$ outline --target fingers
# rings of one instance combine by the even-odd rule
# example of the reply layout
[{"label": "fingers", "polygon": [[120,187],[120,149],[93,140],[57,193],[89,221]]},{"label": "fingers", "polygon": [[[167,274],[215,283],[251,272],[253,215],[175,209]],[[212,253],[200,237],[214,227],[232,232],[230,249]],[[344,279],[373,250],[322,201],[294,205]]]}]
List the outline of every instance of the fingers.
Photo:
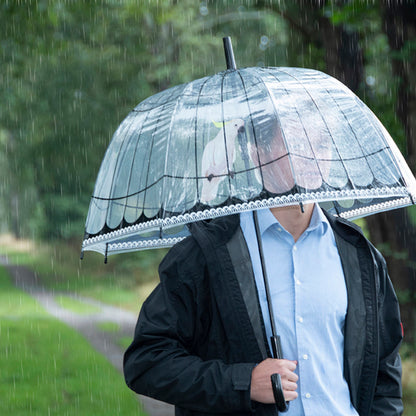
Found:
[{"label": "fingers", "polygon": [[283,382],[282,385],[283,389],[289,391],[295,391],[297,388],[297,384],[292,382]]},{"label": "fingers", "polygon": [[271,375],[276,373],[280,374],[283,392],[287,402],[295,399],[299,396],[296,391],[297,387],[298,376],[294,371],[296,370],[297,362],[288,360],[272,359],[269,358],[258,364],[252,371],[251,390],[251,399],[257,401],[264,403],[274,403],[274,399],[272,387],[270,379]]},{"label": "fingers", "polygon": [[288,360],[282,359],[281,360],[271,359],[271,360],[279,363],[280,364],[285,368],[291,371],[292,372],[296,370],[297,365],[297,361]]},{"label": "fingers", "polygon": [[296,369],[297,365],[297,361],[282,359],[281,359],[268,358],[258,364],[258,366],[263,366],[267,368],[282,369],[290,369],[288,370],[293,371]]},{"label": "fingers", "polygon": [[[279,373],[281,376],[282,380],[286,380],[297,383],[298,379],[298,375],[294,372],[296,369],[296,364],[293,365],[294,362],[290,361],[286,362],[288,363],[283,363],[282,365],[278,367],[276,365],[276,370],[275,372]],[[283,361],[287,361],[285,360],[280,360]]]},{"label": "fingers", "polygon": [[284,397],[286,402],[289,402],[294,400],[298,397],[298,393],[295,391],[290,391],[284,390]]},{"label": "fingers", "polygon": [[285,399],[285,401],[291,401],[297,398],[298,397],[298,393],[296,392],[297,388],[297,384],[293,382],[287,382],[282,382],[282,387]]},{"label": "fingers", "polygon": [[292,401],[298,397],[298,393],[296,392],[297,388],[298,375],[294,371],[296,370],[297,362],[293,361],[284,360],[283,367],[280,373],[283,392],[286,401]]}]

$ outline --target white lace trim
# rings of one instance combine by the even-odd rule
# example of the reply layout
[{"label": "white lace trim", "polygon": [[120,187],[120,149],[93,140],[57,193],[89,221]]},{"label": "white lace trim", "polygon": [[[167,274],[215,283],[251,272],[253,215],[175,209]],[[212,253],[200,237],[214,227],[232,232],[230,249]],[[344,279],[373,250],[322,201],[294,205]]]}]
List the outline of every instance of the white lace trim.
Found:
[{"label": "white lace trim", "polygon": [[341,200],[398,197],[402,197],[389,202],[375,203],[365,207],[343,211],[340,215],[344,218],[356,218],[374,213],[412,204],[413,203],[405,187],[397,187],[393,188],[386,187],[370,190],[350,190],[317,192],[291,195],[271,198],[264,200],[254,201],[222,207],[208,209],[203,211],[187,213],[164,219],[155,219],[104,234],[89,238],[83,241],[82,249],[103,252],[102,247],[108,244],[107,249],[108,255],[112,251],[122,251],[137,250],[148,248],[170,247],[180,241],[185,237],[149,238],[139,241],[117,243],[117,240],[123,239],[131,235],[168,229],[183,224],[249,211],[265,208],[293,205],[301,203],[322,202]]},{"label": "white lace trim", "polygon": [[392,201],[389,201],[377,204],[373,204],[369,206],[351,210],[341,213],[340,216],[346,219],[363,217],[370,214],[377,212],[381,212],[404,206],[410,205],[413,203],[410,197],[406,197],[404,198],[396,199]]},{"label": "white lace trim", "polygon": [[127,251],[146,249],[168,247],[170,247],[183,240],[186,237],[178,237],[174,238],[170,238],[160,239],[141,241],[128,242],[116,243],[108,243],[108,254],[115,252],[119,253]]}]

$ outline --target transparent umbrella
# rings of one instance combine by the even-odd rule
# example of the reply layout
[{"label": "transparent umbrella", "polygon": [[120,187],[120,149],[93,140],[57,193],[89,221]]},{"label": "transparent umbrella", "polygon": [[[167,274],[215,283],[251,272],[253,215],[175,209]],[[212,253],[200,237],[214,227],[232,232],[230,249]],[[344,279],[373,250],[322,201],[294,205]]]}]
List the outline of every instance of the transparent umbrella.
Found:
[{"label": "transparent umbrella", "polygon": [[235,69],[232,58],[226,71],[165,90],[145,100],[132,110],[116,131],[102,162],[89,208],[82,251],[91,250],[108,255],[128,251],[171,246],[188,235],[186,223],[260,208],[317,202],[333,214],[352,219],[414,203],[416,196],[416,182],[403,157],[389,134],[371,110],[343,84],[322,72],[310,69],[276,67]]},{"label": "transparent umbrella", "polygon": [[[379,120],[361,100],[339,81],[319,71],[300,68],[236,68],[230,42],[228,38],[224,40],[228,70],[168,89],[145,100],[133,109],[114,134],[101,166],[90,205],[82,249],[96,251],[106,255],[143,249],[171,246],[188,235],[186,223],[264,208],[316,202],[333,214],[347,218],[355,218],[412,204],[416,202],[416,181],[394,142]],[[283,358],[275,325],[273,307],[268,289],[267,272],[262,261],[264,279],[272,329],[272,343],[275,358]],[[273,374],[272,380],[278,411],[287,410],[278,374]],[[261,240],[258,235],[259,251],[262,259]]]}]

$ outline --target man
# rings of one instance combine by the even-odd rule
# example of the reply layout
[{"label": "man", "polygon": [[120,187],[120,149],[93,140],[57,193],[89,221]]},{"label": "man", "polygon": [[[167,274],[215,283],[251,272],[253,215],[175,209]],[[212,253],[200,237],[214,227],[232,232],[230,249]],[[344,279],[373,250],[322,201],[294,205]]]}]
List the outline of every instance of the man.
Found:
[{"label": "man", "polygon": [[[344,220],[327,215],[314,203],[302,207],[296,206],[258,210],[258,219],[270,281],[272,299],[285,360],[272,359],[269,345],[270,325],[254,233],[253,213],[245,213],[193,224],[190,228],[192,236],[173,247],[160,265],[160,284],[143,305],[132,344],[126,352],[124,367],[127,384],[135,391],[176,405],[176,415],[251,414],[276,415],[270,375],[280,373],[285,399],[290,403],[288,415],[398,415],[402,414],[401,387],[401,366],[398,351],[402,336],[397,300],[388,277],[384,260],[356,226]],[[312,163],[308,157],[300,158],[298,167],[303,164],[301,180],[295,183],[285,179],[289,169],[293,171],[281,132],[275,127],[265,135],[269,141],[257,142],[251,157],[255,164],[261,167],[259,174],[264,187],[272,192],[282,192],[269,188],[287,186],[319,187],[327,165],[327,157],[319,157]]]}]

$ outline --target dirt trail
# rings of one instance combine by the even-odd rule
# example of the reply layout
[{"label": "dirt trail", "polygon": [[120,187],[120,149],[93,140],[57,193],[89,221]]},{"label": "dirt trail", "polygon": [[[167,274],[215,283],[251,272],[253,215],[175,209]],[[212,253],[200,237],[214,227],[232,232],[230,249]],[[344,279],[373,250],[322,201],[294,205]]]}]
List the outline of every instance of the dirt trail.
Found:
[{"label": "dirt trail", "polygon": [[[75,329],[83,335],[97,351],[104,355],[113,365],[117,369],[122,372],[123,349],[117,344],[117,339],[124,336],[132,336],[134,328],[137,318],[135,314],[88,298],[80,297],[74,294],[60,293],[47,290],[41,286],[38,277],[34,272],[23,266],[18,266],[9,264],[6,257],[0,256],[0,264],[4,265],[9,271],[17,287],[27,292],[41,304],[48,313]],[[55,297],[61,294],[72,297],[82,302],[93,306],[100,311],[88,314],[78,314],[65,309],[56,302]],[[174,416],[174,411],[173,406],[149,398],[144,396],[138,396],[141,404],[149,416]],[[101,322],[113,322],[119,326],[120,331],[116,333],[101,330],[97,324]]]}]

